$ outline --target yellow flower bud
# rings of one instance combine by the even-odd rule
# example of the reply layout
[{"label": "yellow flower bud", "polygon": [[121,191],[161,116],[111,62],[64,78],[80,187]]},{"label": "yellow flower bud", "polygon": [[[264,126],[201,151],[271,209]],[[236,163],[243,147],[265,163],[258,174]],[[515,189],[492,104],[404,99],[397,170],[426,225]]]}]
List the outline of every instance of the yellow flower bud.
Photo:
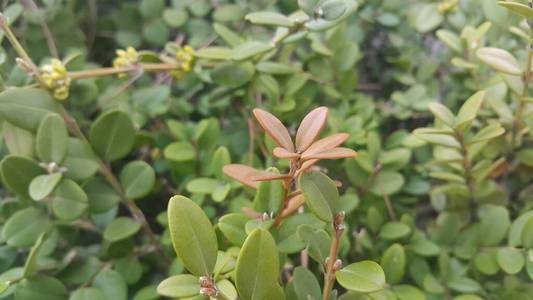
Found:
[{"label": "yellow flower bud", "polygon": [[66,68],[60,60],[56,59],[52,59],[49,64],[42,66],[40,70],[40,75],[43,82],[46,86],[53,94],[56,99],[61,100],[65,100],[69,95],[69,91],[71,80],[68,76],[68,73]]},{"label": "yellow flower bud", "polygon": [[[116,54],[117,56],[113,61],[113,67],[118,68],[125,68],[130,67],[139,63],[139,55],[137,51],[137,50],[132,47],[127,47],[127,49],[126,50],[120,49],[116,50]],[[120,78],[127,77],[127,73],[122,73],[117,76]]]}]

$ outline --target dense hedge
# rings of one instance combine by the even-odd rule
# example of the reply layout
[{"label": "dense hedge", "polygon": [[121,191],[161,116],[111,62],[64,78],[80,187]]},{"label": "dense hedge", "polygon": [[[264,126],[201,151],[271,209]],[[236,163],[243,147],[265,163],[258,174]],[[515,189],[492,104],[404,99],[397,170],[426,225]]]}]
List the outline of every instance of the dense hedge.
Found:
[{"label": "dense hedge", "polygon": [[1,145],[0,256],[0,299],[31,300],[138,300],[161,299],[324,300],[395,299],[402,300],[533,300],[533,97],[530,90],[533,73],[533,1],[459,0],[172,0],[85,0],[1,1],[0,100]]}]

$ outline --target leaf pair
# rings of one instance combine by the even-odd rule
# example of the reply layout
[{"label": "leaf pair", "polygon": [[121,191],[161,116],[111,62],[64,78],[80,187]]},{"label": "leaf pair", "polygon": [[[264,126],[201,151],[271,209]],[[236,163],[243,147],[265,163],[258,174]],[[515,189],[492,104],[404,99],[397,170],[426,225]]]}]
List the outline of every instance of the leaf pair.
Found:
[{"label": "leaf pair", "polygon": [[[218,245],[216,235],[212,225],[207,217],[200,207],[191,200],[182,196],[175,196],[169,200],[168,215],[169,226],[172,243],[176,252],[183,262],[185,268],[193,275],[177,275],[164,280],[158,287],[158,292],[163,295],[171,297],[192,297],[198,295],[202,287],[201,285],[202,277],[213,280],[212,276],[217,260]],[[235,272],[235,283],[241,299],[247,300],[258,299],[285,299],[283,291],[277,281],[279,272],[279,262],[277,246],[271,234],[263,229],[257,227],[246,239],[238,256]],[[223,290],[225,285],[230,291],[233,287],[233,283],[222,280],[217,283],[217,289]]]},{"label": "leaf pair", "polygon": [[[316,141],[327,120],[329,110],[325,107],[318,107],[305,116],[298,129],[294,143],[287,129],[278,118],[266,111],[259,109],[254,109],[253,113],[261,126],[265,131],[274,141],[279,146],[272,151],[275,157],[297,161],[298,169],[294,171],[295,177],[322,159],[334,159],[352,157],[356,156],[356,152],[348,148],[337,147],[348,139],[348,134],[344,133],[336,134],[330,136]],[[244,165],[232,164],[224,167],[224,173],[230,177],[254,189],[258,188],[258,181],[267,181],[292,178],[285,174],[277,174],[270,172],[260,171]]]},{"label": "leaf pair", "polygon": [[290,152],[302,153],[304,151],[313,143],[320,133],[326,123],[328,114],[328,109],[325,107],[318,107],[305,116],[300,124],[296,136],[296,143],[294,144],[287,129],[285,127],[280,120],[268,112],[260,109],[254,109],[253,113],[257,120],[268,135],[281,147]]}]

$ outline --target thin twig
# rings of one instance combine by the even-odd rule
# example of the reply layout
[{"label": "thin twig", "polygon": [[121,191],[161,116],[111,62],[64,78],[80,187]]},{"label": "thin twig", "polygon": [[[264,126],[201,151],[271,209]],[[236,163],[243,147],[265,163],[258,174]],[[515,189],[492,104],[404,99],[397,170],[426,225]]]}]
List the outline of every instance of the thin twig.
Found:
[{"label": "thin twig", "polygon": [[333,225],[333,234],[331,242],[329,256],[326,262],[326,271],[324,279],[323,300],[330,300],[330,294],[335,282],[335,275],[336,271],[341,267],[337,261],[337,260],[341,237],[344,230],[344,221],[345,213],[341,211],[335,218]]},{"label": "thin twig", "polygon": [[[49,50],[51,55],[56,58],[59,58],[59,52],[50,29],[45,20],[44,16],[39,16],[38,21],[46,41]],[[26,10],[32,13],[39,14],[39,8],[36,3],[32,0],[20,0],[21,4],[23,5]]]}]

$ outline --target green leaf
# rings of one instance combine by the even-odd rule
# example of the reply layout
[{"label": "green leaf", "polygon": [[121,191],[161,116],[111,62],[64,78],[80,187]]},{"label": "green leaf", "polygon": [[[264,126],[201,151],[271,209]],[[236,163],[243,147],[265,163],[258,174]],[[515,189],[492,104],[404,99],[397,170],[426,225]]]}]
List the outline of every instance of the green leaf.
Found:
[{"label": "green leaf", "polygon": [[351,264],[336,272],[336,278],[339,284],[349,290],[364,293],[376,292],[382,290],[385,286],[385,274],[380,265],[372,261],[363,261],[361,262]]},{"label": "green leaf", "polygon": [[498,249],[497,254],[497,260],[498,264],[505,273],[512,274],[517,274],[524,267],[525,261],[524,254],[518,249],[510,247],[504,247]]},{"label": "green leaf", "polygon": [[460,109],[457,115],[455,124],[457,129],[462,130],[472,122],[476,118],[478,111],[482,104],[483,100],[485,96],[485,91],[479,91],[466,100]]},{"label": "green leaf", "polygon": [[320,1],[321,0],[298,0],[298,5],[300,9],[304,11],[307,15],[312,16],[312,17],[315,16],[316,10]]},{"label": "green leaf", "polygon": [[238,295],[235,287],[231,281],[227,279],[223,279],[216,282],[216,285],[219,290],[220,293],[229,300],[236,300],[238,299]]},{"label": "green leaf", "polygon": [[294,26],[294,21],[283,15],[279,13],[266,11],[258,12],[251,13],[245,16],[245,19],[255,24],[262,25],[277,26],[286,27],[290,27]]},{"label": "green leaf", "polygon": [[232,50],[232,54],[231,58],[234,60],[239,61],[248,59],[260,54],[267,52],[273,49],[275,47],[272,45],[267,43],[256,41],[250,41],[239,45]]},{"label": "green leaf", "polygon": [[[298,232],[298,228],[303,225],[308,225],[315,229],[319,229],[324,227],[324,223],[317,218],[314,214],[310,213],[299,213],[301,214],[296,214],[285,219],[278,228],[276,236],[276,241],[278,245],[278,250],[282,253],[294,253],[302,251],[306,246],[306,241],[299,236]],[[314,234],[314,230],[310,232]]]},{"label": "green leaf", "polygon": [[80,288],[73,292],[69,299],[70,300],[107,300],[106,296],[97,288],[92,287],[88,287],[86,288]]},{"label": "green leaf", "polygon": [[74,180],[79,181],[86,179],[93,176],[97,171],[99,167],[96,155],[94,153],[89,145],[76,138],[69,138],[68,143],[68,153],[63,165],[67,170],[65,176],[69,178]]},{"label": "green leaf", "polygon": [[16,248],[27,248],[33,245],[40,235],[48,230],[52,225],[50,221],[44,213],[39,209],[33,207],[29,207],[18,211],[9,218],[2,229],[2,239],[10,246]]},{"label": "green leaf", "polygon": [[52,209],[54,213],[59,219],[68,220],[76,219],[85,213],[89,205],[87,196],[83,189],[75,182],[65,178],[57,187],[54,194],[54,198],[52,204]]},{"label": "green leaf", "polygon": [[478,282],[475,281],[469,278],[461,276],[455,276],[449,279],[448,278],[447,284],[450,289],[458,292],[467,293],[475,293],[480,291],[481,287]]},{"label": "green leaf", "polygon": [[461,42],[460,37],[456,34],[448,30],[442,29],[441,29],[436,32],[437,37],[449,47],[455,51],[457,52],[461,52],[462,50]]},{"label": "green leaf", "polygon": [[520,3],[509,1],[498,1],[498,5],[502,6],[513,12],[518,14],[528,19],[529,19],[533,18],[533,9],[531,8],[527,5]]},{"label": "green leaf", "polygon": [[267,297],[273,287],[277,285],[277,281],[279,269],[279,262],[278,253],[275,241],[269,232],[261,228],[257,228],[249,235],[240,251],[237,261],[235,271],[235,281],[238,292],[242,300],[272,299]]},{"label": "green leaf", "polygon": [[340,207],[338,190],[334,182],[324,174],[320,172],[309,172],[301,175],[299,180],[299,184],[305,197],[306,203],[313,212],[321,219],[327,222],[332,222],[334,217],[339,213],[338,208]]},{"label": "green leaf", "polygon": [[93,286],[99,289],[105,295],[106,299],[121,300],[126,300],[128,295],[127,286],[124,280],[119,273],[113,270],[104,270],[99,273],[93,280]]},{"label": "green leaf", "polygon": [[522,231],[521,238],[522,244],[524,248],[529,249],[533,249],[533,218],[529,218],[529,221],[526,222]]},{"label": "green leaf", "polygon": [[425,4],[423,5],[417,6],[415,25],[416,28],[419,32],[424,33],[430,32],[436,28],[443,22],[444,18],[440,13],[438,9],[438,4]]},{"label": "green leaf", "polygon": [[199,177],[201,178],[196,178],[192,180],[188,183],[186,187],[187,191],[194,194],[194,193],[199,194],[210,194],[215,189],[222,184],[221,182],[215,179],[211,178],[203,177]]},{"label": "green leaf", "polygon": [[475,143],[487,141],[495,138],[505,133],[505,129],[498,123],[494,123],[487,126],[482,129],[471,138],[467,141],[467,144],[475,144]]},{"label": "green leaf", "polygon": [[56,278],[44,275],[38,275],[22,280],[17,286],[15,293],[15,299],[32,300],[64,300],[68,299],[68,292],[65,286]]},{"label": "green leaf", "polygon": [[393,284],[399,283],[402,279],[404,275],[405,271],[406,263],[406,258],[405,251],[402,245],[396,243],[391,246],[385,250],[381,259],[380,265],[382,266],[386,276],[387,282]]},{"label": "green leaf", "polygon": [[[275,180],[273,181],[266,181],[260,182],[253,203],[253,209],[258,212],[262,212],[271,213],[277,214],[281,208],[283,200],[284,195],[284,191],[283,184],[282,180]],[[274,173],[279,174],[278,170],[274,168],[270,168],[266,171]]]},{"label": "green leaf", "polygon": [[162,16],[165,22],[171,27],[177,28],[182,26],[185,25],[188,19],[188,15],[186,10],[182,9],[165,9]]},{"label": "green leaf", "polygon": [[32,199],[37,201],[41,200],[50,195],[60,181],[62,177],[62,173],[55,173],[49,174],[40,175],[34,178],[31,182],[29,186],[29,194]]},{"label": "green leaf", "polygon": [[508,244],[511,246],[521,246],[521,237],[525,226],[528,222],[530,218],[533,218],[533,211],[529,211],[524,213],[514,220],[509,230],[508,237]]},{"label": "green leaf", "polygon": [[155,173],[151,166],[147,163],[143,161],[134,161],[127,164],[122,170],[120,174],[120,181],[125,193],[127,198],[136,199],[141,198],[147,195],[152,189],[155,183]]},{"label": "green leaf", "polygon": [[331,238],[325,230],[321,229],[316,229],[309,225],[305,224],[298,227],[297,232],[298,236],[307,244],[307,248],[310,256],[316,261],[320,264],[324,263],[329,253],[329,246],[331,242]]},{"label": "green leaf", "polygon": [[473,262],[475,266],[482,274],[487,275],[492,275],[496,274],[499,270],[499,266],[497,260],[496,254],[497,252],[493,250],[489,250],[487,251],[483,251],[477,254],[474,258]]},{"label": "green leaf", "polygon": [[345,1],[341,0],[327,0],[323,2],[322,2],[320,6],[320,8],[322,11],[322,15],[325,20],[332,21],[337,19],[341,17],[345,13],[348,8]]},{"label": "green leaf", "polygon": [[409,285],[397,285],[392,287],[392,289],[394,293],[398,298],[398,300],[426,300],[424,293],[417,288],[413,286]]},{"label": "green leaf", "polygon": [[299,266],[294,269],[293,276],[293,284],[295,292],[299,300],[317,299],[317,300],[321,298],[321,289],[319,284],[314,274],[306,268],[302,266]]},{"label": "green leaf", "polygon": [[382,171],[375,177],[374,182],[370,188],[370,190],[373,194],[381,196],[386,195],[391,195],[395,194],[401,190],[404,185],[405,181],[404,177],[400,173],[392,171]]},{"label": "green leaf", "polygon": [[29,190],[29,186],[34,178],[44,173],[44,170],[33,160],[25,157],[13,155],[7,155],[0,163],[0,169],[2,176],[3,182],[7,188],[14,192],[18,195],[26,198],[30,198],[28,190]]},{"label": "green leaf", "polygon": [[46,232],[40,235],[31,249],[29,254],[24,265],[24,269],[23,276],[24,277],[26,278],[30,276],[36,271],[38,267],[37,262],[38,255],[44,241],[46,240],[47,236]]},{"label": "green leaf", "polygon": [[200,49],[195,52],[195,57],[207,59],[218,60],[226,60],[231,59],[233,51],[229,48],[223,47],[205,47],[207,48]]},{"label": "green leaf", "polygon": [[510,218],[508,210],[504,207],[491,205],[483,206],[480,212],[480,217],[479,236],[483,238],[480,239],[481,244],[485,246],[494,246],[499,245],[501,241],[505,238],[508,230],[511,224]]},{"label": "green leaf", "polygon": [[105,229],[103,235],[104,239],[111,242],[114,242],[122,240],[132,236],[140,230],[141,226],[138,222],[128,217],[120,217],[113,220]]},{"label": "green leaf", "polygon": [[133,123],[128,115],[121,111],[116,110],[104,113],[95,120],[91,127],[89,134],[89,139],[95,151],[104,159],[108,161],[113,161],[121,158],[127,155],[130,151],[132,149],[135,136],[135,129]]},{"label": "green leaf", "polygon": [[528,148],[518,151],[517,155],[517,159],[524,165],[531,167],[533,167],[533,149],[526,149]]},{"label": "green leaf", "polygon": [[43,118],[38,128],[36,136],[36,151],[37,155],[42,162],[54,162],[61,165],[67,154],[68,144],[68,132],[64,120],[59,115],[51,114]]},{"label": "green leaf", "polygon": [[413,133],[416,137],[428,142],[431,143],[447,147],[459,149],[461,148],[461,144],[459,142],[455,137],[451,136],[449,130],[441,130],[430,128],[418,128],[413,131]]},{"label": "green leaf", "polygon": [[394,240],[399,239],[405,237],[410,234],[411,230],[411,228],[407,225],[401,222],[389,222],[385,224],[384,224],[380,231],[380,237],[387,240]]},{"label": "green leaf", "polygon": [[244,39],[239,35],[238,34],[227,27],[219,23],[215,23],[213,26],[215,32],[229,45],[233,47],[234,47],[244,42]]},{"label": "green leaf", "polygon": [[2,124],[2,136],[9,153],[16,153],[20,156],[33,157],[35,150],[35,138],[34,134],[29,131],[13,125],[5,120]]},{"label": "green leaf", "polygon": [[250,81],[255,73],[255,69],[252,63],[248,62],[226,62],[216,66],[211,73],[211,78],[214,83],[230,88],[236,88],[241,86]]},{"label": "green leaf", "polygon": [[249,219],[248,217],[242,214],[238,213],[232,213],[224,215],[220,218],[217,225],[220,230],[229,241],[236,246],[242,246],[247,236],[245,230],[245,226]]},{"label": "green leaf", "polygon": [[419,239],[409,246],[416,254],[423,256],[435,256],[439,254],[441,250],[439,246],[430,240],[424,238],[420,239]]},{"label": "green leaf", "polygon": [[16,281],[21,279],[23,274],[23,268],[21,267],[16,267],[8,270],[0,274],[0,282],[2,282],[4,286],[7,286],[7,289],[0,293],[0,298],[5,299],[12,299],[13,297],[13,293],[15,292],[17,285],[13,284],[7,284],[10,282]]},{"label": "green leaf", "polygon": [[495,70],[506,74],[513,75],[521,75],[522,71],[520,65],[516,59],[512,54],[507,51],[503,49],[490,47],[483,48],[479,48],[476,52],[477,58]]},{"label": "green leaf", "polygon": [[264,61],[259,63],[255,66],[256,68],[259,72],[271,75],[286,75],[295,73],[295,69],[282,63],[272,62],[268,61]]},{"label": "green leaf", "polygon": [[47,115],[59,111],[59,104],[51,96],[47,91],[39,88],[9,88],[0,93],[0,117],[1,117],[14,125],[33,132],[36,131],[42,119]]},{"label": "green leaf", "polygon": [[140,279],[143,274],[143,266],[137,257],[133,256],[124,256],[116,261],[114,269],[124,278],[125,282],[129,285],[137,283]]},{"label": "green leaf", "polygon": [[455,117],[451,111],[445,106],[437,102],[433,102],[428,104],[428,108],[434,115],[445,123],[450,126],[453,126],[455,121]]},{"label": "green leaf", "polygon": [[184,298],[193,297],[199,295],[200,287],[199,278],[195,276],[188,274],[180,274],[168,278],[163,281],[159,284],[157,288],[157,292],[161,295],[166,297],[179,298]]},{"label": "green leaf", "polygon": [[199,276],[210,276],[216,263],[218,247],[214,230],[208,218],[201,208],[191,200],[182,196],[175,196],[170,199],[168,209],[168,218],[170,234],[174,248],[176,252],[183,262],[184,266],[193,274]]},{"label": "green leaf", "polygon": [[83,188],[88,197],[89,203],[89,207],[90,213],[95,214],[99,214],[107,212],[114,207],[120,202],[120,197],[115,191],[104,179],[96,177],[84,183]]},{"label": "green leaf", "polygon": [[187,142],[176,142],[167,146],[164,150],[164,155],[167,159],[178,162],[195,160],[196,155],[196,151],[194,147],[191,143]]}]

